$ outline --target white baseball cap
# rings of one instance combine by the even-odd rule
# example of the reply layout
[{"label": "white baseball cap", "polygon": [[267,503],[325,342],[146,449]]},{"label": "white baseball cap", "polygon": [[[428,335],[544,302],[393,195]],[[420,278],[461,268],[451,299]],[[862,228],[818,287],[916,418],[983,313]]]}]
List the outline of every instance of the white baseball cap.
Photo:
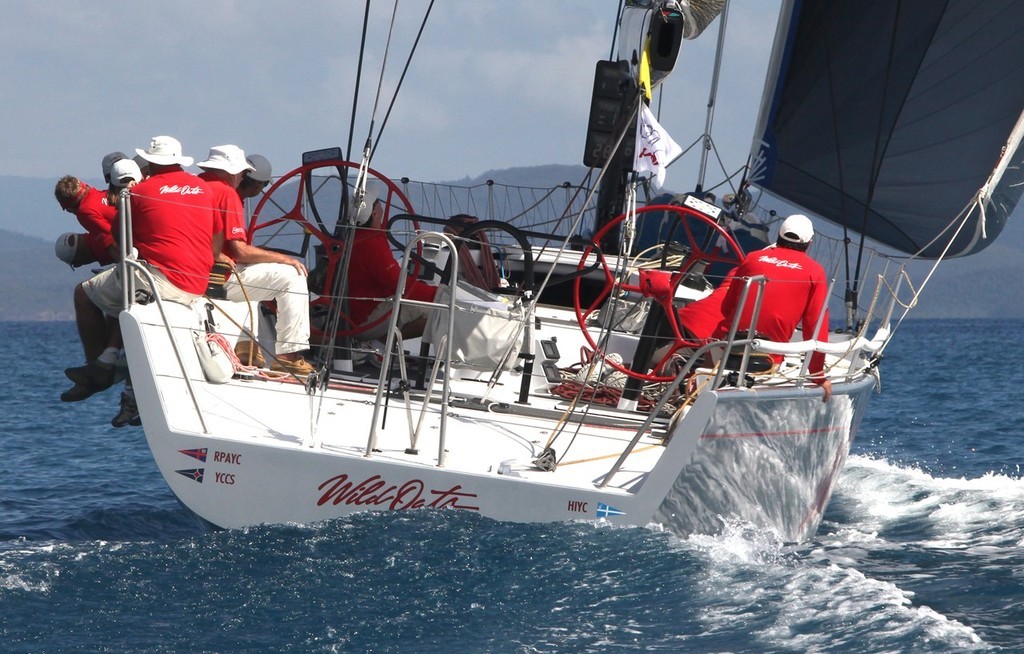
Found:
[{"label": "white baseball cap", "polygon": [[151,141],[147,149],[136,149],[136,153],[147,162],[158,165],[176,165],[187,166],[192,165],[194,158],[182,155],[182,146],[178,140],[169,136],[155,136]]},{"label": "white baseball cap", "polygon": [[112,166],[110,184],[117,188],[123,188],[127,186],[130,181],[140,182],[142,178],[142,173],[137,163],[131,159],[123,159],[115,162]]},{"label": "white baseball cap", "polygon": [[800,214],[793,214],[786,218],[783,222],[779,230],[779,237],[784,240],[789,242],[801,244],[808,244],[812,240],[814,233],[813,225],[807,216]]},{"label": "white baseball cap", "polygon": [[254,167],[247,162],[244,151],[236,145],[221,145],[212,147],[206,160],[198,163],[197,166],[204,169],[217,169],[222,170],[230,174],[236,174],[245,171],[253,171]]}]

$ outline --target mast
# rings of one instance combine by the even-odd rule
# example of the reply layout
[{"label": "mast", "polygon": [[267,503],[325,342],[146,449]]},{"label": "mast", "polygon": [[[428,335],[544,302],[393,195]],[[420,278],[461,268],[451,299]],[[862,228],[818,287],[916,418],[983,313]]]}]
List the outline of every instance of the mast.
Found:
[{"label": "mast", "polygon": [[[621,61],[599,61],[596,68],[594,88],[583,163],[590,168],[607,168],[598,189],[595,231],[599,230],[621,213],[625,204],[627,185],[633,175],[633,163],[635,152],[636,113],[638,86],[631,72],[630,62]],[[619,228],[610,231],[598,245],[606,253],[618,254],[619,248]]]},{"label": "mast", "polygon": [[[599,187],[595,231],[600,230],[624,211],[628,185],[636,182],[635,159],[638,97],[649,104],[654,89],[670,75],[674,68],[682,40],[696,38],[721,11],[726,0],[692,0],[682,3],[672,0],[627,0],[621,12],[618,31],[621,35],[617,59],[597,62],[583,163],[589,167],[606,169]],[[617,229],[611,231],[599,246],[607,254],[619,254],[619,234]]]}]

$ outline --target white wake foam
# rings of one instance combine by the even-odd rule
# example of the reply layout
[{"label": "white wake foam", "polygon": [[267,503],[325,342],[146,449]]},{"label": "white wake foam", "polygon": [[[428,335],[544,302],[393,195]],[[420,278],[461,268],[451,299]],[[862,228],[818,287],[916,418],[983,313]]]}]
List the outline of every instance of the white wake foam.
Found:
[{"label": "white wake foam", "polygon": [[863,456],[851,456],[837,486],[836,497],[851,514],[842,534],[844,541],[854,529],[864,534],[877,533],[902,524],[917,522],[921,536],[918,544],[932,548],[1019,547],[1024,541],[1024,479],[993,473],[974,478],[936,478],[916,467],[899,465],[886,461]]},{"label": "white wake foam", "polygon": [[915,606],[913,594],[888,581],[871,578],[855,567],[860,563],[854,555],[844,562],[835,556],[825,560],[806,549],[784,546],[773,534],[736,521],[727,521],[726,529],[718,536],[692,536],[680,542],[680,546],[702,555],[708,563],[693,584],[705,595],[698,600],[707,634],[735,632],[736,624],[746,624],[757,647],[820,651],[838,651],[867,648],[878,651],[898,651],[913,643],[936,643],[945,651],[988,648],[971,627],[942,615],[926,606]]}]

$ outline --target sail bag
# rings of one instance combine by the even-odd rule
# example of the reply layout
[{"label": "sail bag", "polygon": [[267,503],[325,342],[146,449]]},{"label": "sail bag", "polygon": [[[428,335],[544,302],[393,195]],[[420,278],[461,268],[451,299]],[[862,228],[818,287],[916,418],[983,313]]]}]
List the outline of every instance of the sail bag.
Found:
[{"label": "sail bag", "polygon": [[[511,302],[506,298],[460,282],[456,293],[453,332],[450,357],[454,365],[493,370],[499,368],[509,370],[515,366],[522,341],[524,313],[519,301]],[[440,350],[447,335],[449,312],[446,306],[434,309],[428,319],[423,338]],[[450,300],[452,289],[447,285],[441,284],[434,299],[436,303],[447,305]]]}]

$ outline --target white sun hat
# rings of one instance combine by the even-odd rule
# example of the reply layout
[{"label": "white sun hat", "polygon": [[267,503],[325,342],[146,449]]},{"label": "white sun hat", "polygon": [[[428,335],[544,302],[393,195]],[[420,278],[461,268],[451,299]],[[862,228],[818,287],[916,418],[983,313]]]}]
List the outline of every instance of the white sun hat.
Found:
[{"label": "white sun hat", "polygon": [[368,224],[372,215],[373,206],[375,201],[379,200],[381,193],[381,187],[375,182],[369,182],[366,184],[364,196],[357,206],[357,200],[353,194],[352,202],[352,215],[355,216],[354,221],[357,225],[362,226]]},{"label": "white sun hat", "polygon": [[59,260],[74,266],[74,264],[78,243],[80,235],[76,233],[63,233],[55,240],[55,254]]},{"label": "white sun hat", "polygon": [[206,160],[198,163],[197,166],[204,169],[217,169],[222,170],[230,174],[236,174],[245,171],[251,171],[255,168],[247,162],[244,151],[236,145],[221,145],[212,147]]},{"label": "white sun hat", "polygon": [[176,165],[187,166],[192,165],[194,158],[182,155],[182,146],[178,140],[169,136],[155,136],[151,141],[147,149],[136,149],[136,153],[147,162],[157,165]]},{"label": "white sun hat", "polygon": [[800,214],[792,214],[783,221],[779,231],[779,235],[783,240],[794,243],[803,244],[807,244],[812,240],[814,233],[813,225],[807,216]]}]

